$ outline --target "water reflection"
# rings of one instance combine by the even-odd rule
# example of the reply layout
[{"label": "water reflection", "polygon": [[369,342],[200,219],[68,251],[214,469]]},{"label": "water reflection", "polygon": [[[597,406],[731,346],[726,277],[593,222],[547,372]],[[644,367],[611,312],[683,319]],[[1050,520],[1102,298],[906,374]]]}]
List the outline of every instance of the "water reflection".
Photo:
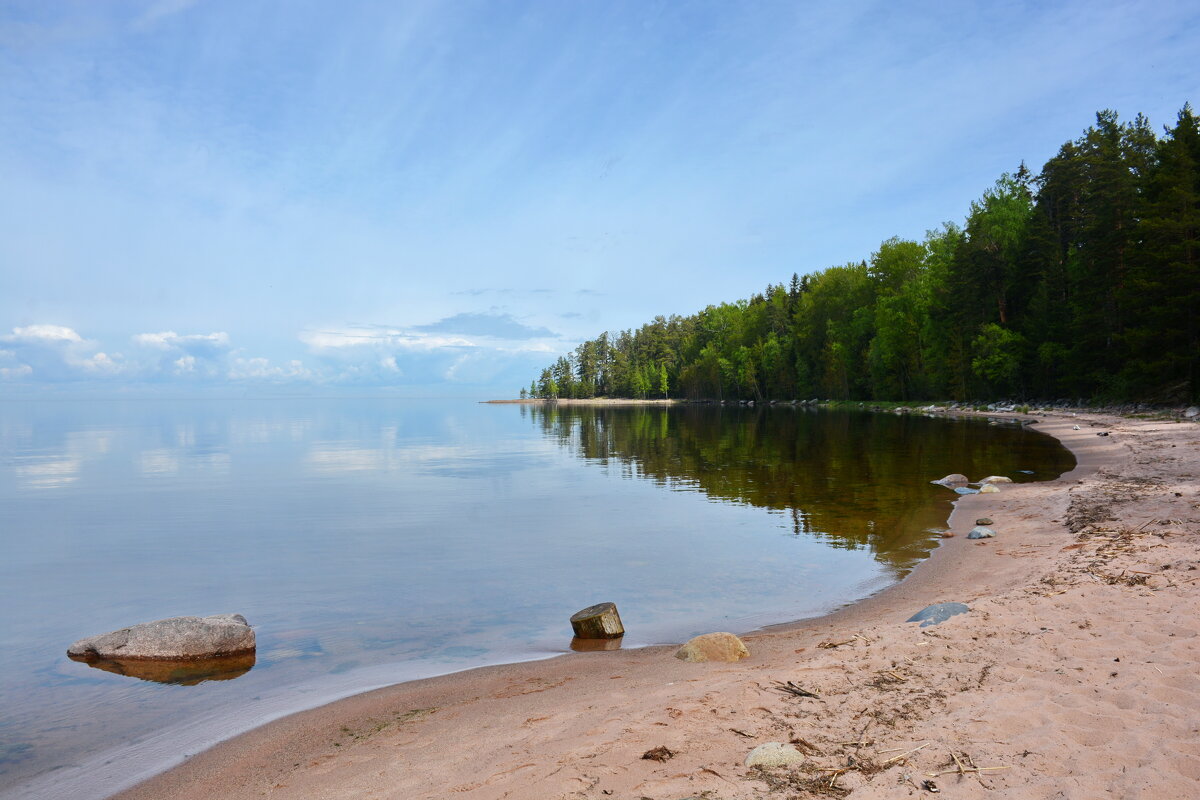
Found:
[{"label": "water reflection", "polygon": [[256,658],[254,652],[228,657],[180,661],[150,660],[88,659],[72,657],[73,660],[82,662],[95,669],[152,682],[175,685],[192,686],[208,681],[222,681],[231,680],[247,673],[255,666]]},{"label": "water reflection", "polygon": [[762,507],[786,516],[794,535],[815,537],[838,549],[868,549],[882,562],[903,571],[929,552],[931,537],[927,528],[940,520],[928,512],[943,499],[928,482],[949,472],[1010,475],[1016,482],[1034,479],[1027,467],[1035,463],[1043,475],[1059,474],[1075,466],[1073,457],[1052,438],[1032,434],[1016,425],[990,425],[983,421],[932,419],[923,416],[821,411],[789,407],[749,409],[713,406],[643,407],[528,405],[532,420],[544,434],[583,459],[674,490],[701,491],[714,500]]}]

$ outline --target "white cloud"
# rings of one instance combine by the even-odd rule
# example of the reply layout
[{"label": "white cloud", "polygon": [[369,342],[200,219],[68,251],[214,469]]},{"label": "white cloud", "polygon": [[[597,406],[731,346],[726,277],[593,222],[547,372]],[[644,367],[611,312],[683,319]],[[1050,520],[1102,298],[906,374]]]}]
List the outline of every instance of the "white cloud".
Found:
[{"label": "white cloud", "polygon": [[428,351],[447,348],[475,347],[477,343],[465,337],[456,335],[434,335],[376,326],[347,326],[340,328],[302,331],[299,336],[300,340],[314,350],[329,350],[346,348],[369,347],[406,351]]},{"label": "white cloud", "polygon": [[166,331],[142,333],[132,336],[133,342],[141,347],[161,353],[157,365],[143,369],[145,376],[151,378],[168,376],[185,377],[193,379],[215,379],[224,376],[228,368],[228,358],[231,351],[231,343],[228,333],[219,331],[206,334],[180,334],[171,329]]},{"label": "white cloud", "polygon": [[0,342],[7,346],[0,353],[0,377],[11,380],[27,378],[53,382],[112,376],[125,372],[125,366],[119,357],[98,350],[98,345],[85,339],[70,327],[53,324],[34,324],[13,329],[10,335],[0,336]]},{"label": "white cloud", "polygon": [[273,366],[269,359],[260,357],[252,358],[235,358],[226,377],[232,380],[310,381],[317,379],[318,375],[298,360],[292,360],[281,366]]},{"label": "white cloud", "polygon": [[161,350],[178,349],[186,350],[201,349],[229,349],[230,341],[228,334],[224,332],[215,332],[208,334],[200,334],[180,335],[173,331],[165,331],[156,333],[144,333],[135,335],[133,339],[136,343]]},{"label": "white cloud", "polygon": [[11,337],[4,337],[10,341],[25,342],[79,342],[83,341],[77,332],[68,327],[50,324],[36,324],[23,327],[14,327]]}]

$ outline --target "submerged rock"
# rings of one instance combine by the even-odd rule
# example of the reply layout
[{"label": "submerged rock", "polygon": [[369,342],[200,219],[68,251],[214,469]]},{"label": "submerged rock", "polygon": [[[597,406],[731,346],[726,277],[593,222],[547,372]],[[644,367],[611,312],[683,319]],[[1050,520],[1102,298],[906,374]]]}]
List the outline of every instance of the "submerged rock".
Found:
[{"label": "submerged rock", "polygon": [[697,636],[685,643],[675,654],[675,658],[688,662],[734,662],[749,656],[749,651],[737,636],[726,632],[719,632]]},{"label": "submerged rock", "polygon": [[188,616],[171,618],[136,625],[108,633],[79,640],[70,646],[66,654],[72,659],[86,661],[109,659],[122,661],[139,660],[157,660],[182,661],[252,653],[256,647],[255,633],[241,614],[222,614],[205,617]]},{"label": "submerged rock", "polygon": [[973,540],[995,537],[995,532],[987,527],[979,526],[974,528],[968,533],[967,538]]},{"label": "submerged rock", "polygon": [[969,481],[965,475],[959,474],[951,474],[937,480],[931,481],[932,484],[950,487],[961,485],[966,485]]},{"label": "submerged rock", "polygon": [[971,494],[980,493],[981,490],[965,486],[954,487],[955,492],[962,495],[967,495]]},{"label": "submerged rock", "polygon": [[970,611],[968,605],[958,602],[946,602],[928,606],[910,617],[906,622],[921,622],[921,628],[941,623],[953,616]]},{"label": "submerged rock", "polygon": [[746,757],[745,762],[746,767],[779,767],[800,763],[804,760],[804,756],[792,745],[778,742],[768,742],[754,748]]},{"label": "submerged rock", "polygon": [[993,475],[984,478],[979,482],[980,484],[999,483],[1011,483],[1013,482],[1011,478],[1004,476]]}]

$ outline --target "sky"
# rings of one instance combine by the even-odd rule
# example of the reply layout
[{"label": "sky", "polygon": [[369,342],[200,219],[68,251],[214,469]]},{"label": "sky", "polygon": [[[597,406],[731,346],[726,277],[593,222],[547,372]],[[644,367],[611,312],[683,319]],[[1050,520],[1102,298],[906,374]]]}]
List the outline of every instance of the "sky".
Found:
[{"label": "sky", "polygon": [[511,397],[553,359],[596,335],[742,298],[791,276],[866,258],[889,236],[919,238],[945,221],[958,221],[1000,174],[1026,162],[1035,170],[1106,108],[1169,125],[1186,100],[1200,104],[1200,4],[1193,2],[836,2],[581,0],[333,3],[224,0],[5,0],[0,15],[0,397],[43,393],[368,392],[421,396]]}]

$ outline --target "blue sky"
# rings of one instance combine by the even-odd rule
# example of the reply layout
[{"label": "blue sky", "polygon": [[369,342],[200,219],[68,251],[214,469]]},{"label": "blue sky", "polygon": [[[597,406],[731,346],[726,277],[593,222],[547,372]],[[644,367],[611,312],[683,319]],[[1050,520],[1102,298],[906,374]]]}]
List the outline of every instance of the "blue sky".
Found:
[{"label": "blue sky", "polygon": [[1169,124],[1184,101],[1200,102],[1200,6],[1193,2],[947,3],[843,2],[401,2],[321,3],[206,0],[9,2],[0,15],[0,393],[115,391],[378,391],[475,396],[512,395],[544,365],[583,339],[747,295],[790,276],[865,257],[887,236],[919,237],[945,220],[957,220],[998,175],[1025,160],[1035,169],[1106,107]]}]

